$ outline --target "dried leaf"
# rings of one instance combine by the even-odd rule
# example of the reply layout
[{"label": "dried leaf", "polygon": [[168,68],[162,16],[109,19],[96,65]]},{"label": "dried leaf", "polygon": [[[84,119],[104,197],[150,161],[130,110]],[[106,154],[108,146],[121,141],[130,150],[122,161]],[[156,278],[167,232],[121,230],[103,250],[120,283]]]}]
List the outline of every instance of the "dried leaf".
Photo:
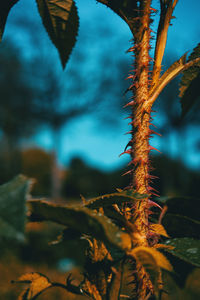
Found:
[{"label": "dried leaf", "polygon": [[56,48],[58,49],[62,64],[63,68],[64,68],[68,60],[72,50],[76,42],[76,38],[78,33],[79,19],[76,6],[74,0],[36,0],[41,18],[48,34]]},{"label": "dried leaf", "polygon": [[158,270],[158,268],[161,268],[170,271],[172,271],[172,267],[171,265],[165,256],[154,248],[140,246],[135,248],[129,253],[129,254],[135,258],[136,260],[137,261],[145,267],[148,268]]},{"label": "dried leaf", "polygon": [[17,300],[27,300],[27,297],[29,292],[29,288],[28,288],[23,291],[22,292],[18,297]]},{"label": "dried leaf", "polygon": [[166,236],[164,237],[169,237],[164,227],[160,224],[151,224],[150,226],[150,230],[159,235]]},{"label": "dried leaf", "polygon": [[36,297],[40,295],[43,291],[52,286],[52,285],[48,278],[45,276],[39,273],[28,273],[23,275],[17,280],[13,282],[16,283],[21,283],[30,284],[29,288],[19,296],[18,300],[29,300],[36,299],[33,297]]},{"label": "dried leaf", "polygon": [[166,250],[164,249],[172,250],[176,247],[173,246],[164,244],[155,244],[153,247],[156,249],[161,249]]},{"label": "dried leaf", "polygon": [[158,295],[161,288],[162,288],[161,275],[161,269],[164,269],[168,271],[172,271],[172,267],[171,265],[165,256],[154,248],[153,248],[141,246],[134,248],[130,253],[130,254],[136,261],[136,263],[140,266],[141,264],[149,275],[154,288],[155,295]]},{"label": "dried leaf", "polygon": [[102,300],[102,298],[95,284],[91,283],[88,279],[86,279],[83,284],[83,288],[85,292],[86,291],[89,295],[91,295],[92,298],[96,300]]}]

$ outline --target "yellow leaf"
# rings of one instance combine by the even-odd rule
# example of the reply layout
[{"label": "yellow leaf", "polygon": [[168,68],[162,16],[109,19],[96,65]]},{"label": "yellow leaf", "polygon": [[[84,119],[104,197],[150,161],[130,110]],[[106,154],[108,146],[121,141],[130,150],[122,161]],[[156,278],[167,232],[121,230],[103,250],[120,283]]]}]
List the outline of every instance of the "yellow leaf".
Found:
[{"label": "yellow leaf", "polygon": [[129,255],[130,254],[132,256],[140,263],[144,266],[147,266],[153,269],[157,269],[160,268],[165,269],[169,271],[172,271],[172,267],[170,263],[165,256],[154,248],[139,246],[130,251]]},{"label": "yellow leaf", "polygon": [[29,300],[34,299],[32,298],[39,294],[46,289],[52,285],[48,278],[45,276],[41,274],[37,273],[29,273],[23,275],[16,281],[14,282],[19,283],[29,283],[30,285],[30,287],[23,293],[19,296],[18,300],[23,299],[25,298],[22,297],[26,295],[26,297],[25,299]]},{"label": "yellow leaf", "polygon": [[120,234],[120,238],[121,240],[120,245],[122,249],[127,249],[125,250],[131,249],[132,245],[132,243],[130,235],[127,233],[124,232]]},{"label": "yellow leaf", "polygon": [[159,248],[162,249],[173,250],[175,247],[171,245],[161,244],[155,244],[153,247],[157,249]]},{"label": "yellow leaf", "polygon": [[14,282],[23,283],[30,283],[35,280],[36,280],[42,276],[40,274],[35,272],[36,273],[28,273],[24,274],[18,278],[18,280]]},{"label": "yellow leaf", "polygon": [[28,294],[29,289],[24,289],[26,290],[22,291],[22,294],[21,292],[17,299],[18,300],[23,300],[27,298],[25,298]]},{"label": "yellow leaf", "polygon": [[97,287],[88,280],[84,280],[86,281],[83,284],[83,286],[84,290],[85,290],[91,295],[93,299],[98,300],[102,300],[102,297],[100,295],[98,289],[97,291]]},{"label": "yellow leaf", "polygon": [[28,295],[28,299],[30,299],[30,300],[35,296],[47,288],[51,286],[51,284],[47,278],[42,276],[41,277],[33,281],[30,287],[30,289]]},{"label": "yellow leaf", "polygon": [[164,225],[158,224],[151,224],[150,226],[150,230],[156,233],[156,234],[164,236],[169,238],[169,237],[164,227],[162,226]]}]

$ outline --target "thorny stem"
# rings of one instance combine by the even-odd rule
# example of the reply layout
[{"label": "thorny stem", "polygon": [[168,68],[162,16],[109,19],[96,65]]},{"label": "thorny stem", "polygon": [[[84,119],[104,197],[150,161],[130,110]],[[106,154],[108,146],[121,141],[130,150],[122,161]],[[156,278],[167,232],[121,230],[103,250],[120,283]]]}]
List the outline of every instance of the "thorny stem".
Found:
[{"label": "thorny stem", "polygon": [[[145,194],[150,194],[149,179],[149,157],[150,147],[149,143],[150,129],[149,129],[151,117],[151,105],[148,105],[149,91],[149,70],[150,58],[149,54],[150,44],[150,30],[151,0],[145,0],[140,2],[138,27],[133,33],[135,46],[132,48],[135,56],[134,66],[135,66],[132,89],[133,95],[133,101],[131,102],[132,110],[132,135],[131,150],[132,164],[134,165],[132,178],[130,186],[134,188],[138,193]],[[136,231],[135,246],[143,246],[148,247],[148,232],[149,228],[148,223],[148,201],[148,197],[142,201],[136,201],[133,205],[133,213],[131,220]],[[146,299],[148,294],[153,292],[153,287],[148,275],[143,267],[140,263],[136,264],[138,283],[137,291],[139,300]]]},{"label": "thorny stem", "polygon": [[[150,0],[142,1],[140,9],[141,13],[139,32],[134,35],[135,43],[137,46],[135,49],[135,73],[136,77],[134,82],[135,86],[133,91],[134,95],[134,103],[132,111],[133,120],[132,123],[132,159],[135,166],[131,185],[135,188],[138,193],[145,194],[149,193],[148,179],[149,173],[149,128],[151,107],[148,107],[145,111],[143,108],[145,102],[148,101],[149,71],[149,60],[150,28],[149,30],[150,20]],[[135,227],[140,235],[140,246],[147,246],[148,217],[147,211],[148,203],[148,199],[143,200],[145,201],[135,203],[135,212],[133,218]]]}]

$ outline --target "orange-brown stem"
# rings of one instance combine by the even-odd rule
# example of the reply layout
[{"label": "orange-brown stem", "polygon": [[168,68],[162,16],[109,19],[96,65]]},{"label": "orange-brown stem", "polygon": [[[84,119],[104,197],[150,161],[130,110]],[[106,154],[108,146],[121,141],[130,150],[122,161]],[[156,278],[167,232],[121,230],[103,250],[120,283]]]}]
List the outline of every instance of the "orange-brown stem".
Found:
[{"label": "orange-brown stem", "polygon": [[[149,151],[150,153],[149,137],[151,133],[149,127],[151,119],[151,106],[147,106],[149,95],[149,69],[150,59],[149,55],[150,43],[150,30],[151,0],[145,0],[140,2],[139,12],[140,16],[137,29],[133,33],[135,46],[131,50],[135,56],[135,69],[133,78],[132,76],[133,83],[130,88],[133,92],[133,98],[131,102],[132,112],[132,126],[131,151],[132,161],[134,166],[132,179],[131,181],[131,185],[138,193],[145,194],[149,194],[150,189],[149,184]],[[141,201],[136,201],[133,205],[133,213],[131,220],[134,225],[135,232],[134,235],[135,246],[148,246],[148,230],[149,200],[148,197]],[[137,271],[138,287],[137,291],[138,295],[138,299],[146,299],[149,292],[153,293],[153,287],[148,275],[141,264],[137,263],[136,266]]]},{"label": "orange-brown stem", "polygon": [[[143,105],[148,101],[149,93],[149,65],[150,59],[149,55],[150,41],[150,18],[151,10],[150,5],[151,1],[147,0],[146,1],[142,1],[140,9],[140,22],[138,32],[134,32],[134,41],[136,46],[133,50],[135,54],[135,76],[133,92],[134,103],[132,111],[132,117],[133,121],[132,128],[132,144],[131,155],[135,165],[133,174],[132,183],[131,185],[136,189],[136,191],[142,194],[149,194],[149,152],[150,148],[149,143],[149,138],[150,132],[149,128],[151,107],[145,106]],[[148,198],[141,202],[137,202],[134,204],[135,210],[133,217],[134,224],[140,236],[140,240],[139,244],[142,246],[147,246],[148,217],[148,213],[147,209],[148,205]]]}]

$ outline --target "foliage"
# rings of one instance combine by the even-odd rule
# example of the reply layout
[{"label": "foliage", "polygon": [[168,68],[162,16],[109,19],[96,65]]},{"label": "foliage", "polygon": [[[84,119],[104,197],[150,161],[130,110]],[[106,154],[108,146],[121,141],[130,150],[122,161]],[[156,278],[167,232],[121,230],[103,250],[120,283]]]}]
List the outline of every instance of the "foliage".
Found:
[{"label": "foliage", "polygon": [[[152,200],[152,196],[157,196],[157,191],[150,185],[154,177],[150,173],[149,151],[156,149],[149,145],[149,138],[155,132],[150,129],[152,106],[166,85],[179,74],[184,72],[181,91],[183,115],[189,110],[197,96],[194,92],[199,75],[199,44],[187,61],[187,53],[176,61],[163,73],[161,67],[167,39],[167,32],[173,16],[173,12],[177,4],[177,0],[160,1],[160,15],[156,38],[155,52],[152,66],[149,53],[151,34],[152,15],[155,11],[151,6],[151,0],[132,1],[99,0],[99,2],[109,7],[127,23],[131,31],[134,45],[127,51],[133,53],[134,59],[133,63],[135,68],[128,77],[133,82],[128,90],[132,93],[131,101],[125,106],[132,108],[130,118],[131,132],[131,138],[123,153],[131,155],[130,170],[125,173],[130,175],[130,185],[123,190],[119,189],[114,193],[94,198],[88,201],[82,196],[84,204],[73,206],[55,204],[40,200],[32,200],[28,201],[29,219],[34,222],[52,221],[64,226],[64,231],[60,240],[66,240],[69,236],[69,229],[79,239],[85,239],[88,243],[82,281],[78,284],[74,284],[70,274],[67,278],[66,284],[53,283],[45,276],[35,272],[20,276],[17,282],[29,284],[28,288],[19,296],[18,300],[32,300],[52,286],[58,286],[77,295],[84,295],[97,300],[111,299],[116,300],[122,297],[121,290],[123,278],[123,268],[129,263],[131,278],[133,297],[137,299],[147,300],[151,295],[160,300],[165,289],[165,281],[162,275],[173,270],[173,258],[170,263],[170,255],[184,261],[193,266],[199,266],[199,236],[186,237],[191,234],[186,228],[195,226],[199,228],[199,221],[191,219],[188,215],[177,215],[173,213],[165,214],[166,210],[170,207],[170,199],[165,202],[163,210],[157,203]],[[37,0],[38,8],[44,25],[52,41],[58,49],[63,67],[65,66],[76,40],[78,25],[78,17],[74,0],[58,1]],[[176,217],[184,232],[184,237],[177,237],[177,232],[168,226]],[[4,1],[3,5],[1,31],[3,31],[7,15],[12,6]],[[162,210],[158,220],[152,217],[152,208]],[[11,188],[5,190],[15,196],[16,187],[10,182]],[[23,204],[24,202],[24,182],[20,182],[18,186],[23,187]],[[191,103],[187,98],[190,94],[194,96]],[[173,236],[169,239],[170,232]],[[165,223],[165,229],[161,223]]]},{"label": "foliage", "polygon": [[[35,265],[34,263],[28,263],[20,260],[16,255],[15,257],[12,250],[12,254],[7,250],[7,255],[1,256],[0,267],[0,273],[5,275],[1,276],[0,289],[0,294],[2,299],[6,300],[10,300],[17,299],[18,295],[22,292],[22,284],[14,284],[11,289],[11,282],[10,284],[11,279],[16,279],[20,277],[24,272],[36,273],[45,274],[49,277],[51,282],[60,281],[58,282],[64,283],[66,278],[69,274],[65,274],[53,268],[48,264],[44,261],[39,264]],[[70,292],[68,292],[62,288],[54,286],[54,287],[47,289],[42,295],[37,298],[45,300],[55,300],[57,299],[62,300],[66,300],[66,298],[70,300],[85,300],[86,298],[81,295],[75,295]],[[78,279],[82,279],[77,268],[74,272],[74,274]],[[25,285],[27,288],[28,286],[26,283]]]},{"label": "foliage", "polygon": [[23,176],[19,175],[10,182],[0,186],[0,240],[8,239],[12,240],[15,239],[20,242],[24,241],[25,213],[25,204],[29,194],[30,188],[32,181]]},{"label": "foliage", "polygon": [[166,240],[165,243],[166,244],[174,247],[174,249],[167,250],[170,252],[170,253],[179,258],[197,267],[200,267],[200,240],[189,238],[185,238],[187,237],[183,238],[175,238],[171,240]]},{"label": "foliage", "polygon": [[[179,96],[181,97],[182,111],[182,115],[184,116],[191,108],[200,95],[199,92],[199,86],[198,86],[200,79],[200,63],[198,63],[183,72],[183,75],[180,84],[180,92]],[[190,56],[189,55],[188,62],[189,62],[199,57],[200,55],[200,44],[198,44],[194,49]]]},{"label": "foliage", "polygon": [[44,25],[52,41],[58,49],[62,63],[63,67],[64,67],[75,44],[76,40],[77,32],[78,32],[79,20],[75,3],[73,0],[61,1],[59,2],[57,1],[37,0],[38,8]]}]

